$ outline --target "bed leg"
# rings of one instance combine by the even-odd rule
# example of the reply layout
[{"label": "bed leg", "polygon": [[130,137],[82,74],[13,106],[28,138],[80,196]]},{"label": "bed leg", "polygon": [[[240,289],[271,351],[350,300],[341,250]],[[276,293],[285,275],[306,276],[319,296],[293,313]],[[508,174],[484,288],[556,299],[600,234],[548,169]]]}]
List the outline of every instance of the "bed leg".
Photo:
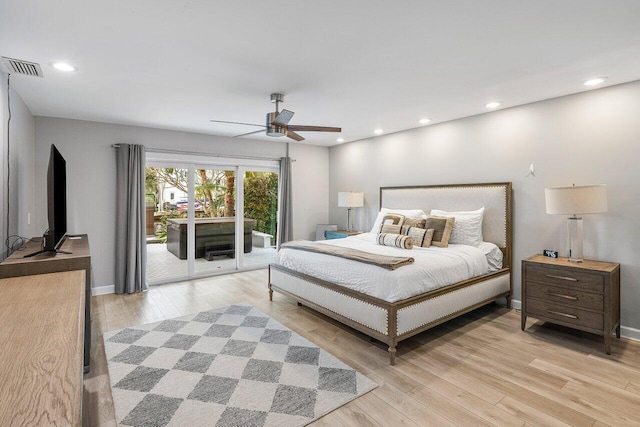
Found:
[{"label": "bed leg", "polygon": [[396,350],[395,346],[393,347],[390,346],[388,350],[389,351],[390,365],[395,365],[395,362]]},{"label": "bed leg", "polygon": [[302,306],[302,303],[298,301],[297,304],[297,306],[300,306],[298,307]]},{"label": "bed leg", "polygon": [[507,295],[509,296],[506,296],[506,308],[511,309],[512,307],[512,299],[511,295]]}]

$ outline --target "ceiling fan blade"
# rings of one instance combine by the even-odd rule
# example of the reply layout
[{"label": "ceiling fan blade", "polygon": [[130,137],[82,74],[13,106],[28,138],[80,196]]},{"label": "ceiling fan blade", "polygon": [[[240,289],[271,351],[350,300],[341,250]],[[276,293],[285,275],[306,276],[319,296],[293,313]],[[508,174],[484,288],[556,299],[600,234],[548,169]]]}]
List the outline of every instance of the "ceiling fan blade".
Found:
[{"label": "ceiling fan blade", "polygon": [[265,130],[257,130],[259,131],[255,131],[243,134],[233,136],[233,138],[237,138],[246,136],[263,132],[265,132]]},{"label": "ceiling fan blade", "polygon": [[341,132],[342,130],[341,128],[337,127],[310,126],[301,125],[289,125],[291,126],[287,126],[287,129],[295,131],[305,131],[326,132]]},{"label": "ceiling fan blade", "polygon": [[210,122],[222,123],[233,124],[238,124],[242,125],[255,126],[264,128],[267,126],[263,125],[255,124],[239,122],[228,121],[216,120],[210,120]]},{"label": "ceiling fan blade", "polygon": [[291,111],[284,109],[276,116],[277,117],[273,120],[272,124],[283,127],[283,126],[287,126],[289,122],[295,113]]},{"label": "ceiling fan blade", "polygon": [[305,138],[298,134],[288,129],[287,128],[286,136],[296,141],[301,141],[305,140]]}]

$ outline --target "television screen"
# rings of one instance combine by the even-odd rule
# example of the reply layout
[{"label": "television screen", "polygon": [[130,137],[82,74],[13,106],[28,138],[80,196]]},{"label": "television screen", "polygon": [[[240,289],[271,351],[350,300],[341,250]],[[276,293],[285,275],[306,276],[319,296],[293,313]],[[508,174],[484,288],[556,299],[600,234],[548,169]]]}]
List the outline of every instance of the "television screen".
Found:
[{"label": "television screen", "polygon": [[55,146],[52,143],[47,174],[47,190],[48,224],[49,228],[45,236],[44,251],[54,251],[60,246],[67,231],[66,189],[66,161]]}]

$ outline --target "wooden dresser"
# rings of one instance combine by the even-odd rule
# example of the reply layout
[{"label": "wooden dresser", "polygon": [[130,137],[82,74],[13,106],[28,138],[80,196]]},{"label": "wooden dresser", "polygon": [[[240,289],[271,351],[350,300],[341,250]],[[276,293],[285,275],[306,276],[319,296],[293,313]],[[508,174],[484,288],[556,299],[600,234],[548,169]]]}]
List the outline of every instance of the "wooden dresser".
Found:
[{"label": "wooden dresser", "polygon": [[552,258],[539,255],[535,255],[522,261],[522,294],[521,329],[525,329],[527,316],[604,336],[604,350],[609,355],[611,351],[611,336],[613,332],[620,338],[620,265],[616,263],[585,260],[581,263],[569,262],[567,258]]},{"label": "wooden dresser", "polygon": [[85,289],[85,271],[70,271],[64,272],[0,279],[0,290],[2,297],[0,301],[0,426],[50,425],[65,426],[80,426],[82,421],[83,373],[83,346]]},{"label": "wooden dresser", "polygon": [[91,329],[90,299],[91,295],[91,258],[88,238],[86,234],[67,236],[59,249],[70,253],[43,253],[32,257],[24,258],[25,255],[37,252],[42,247],[42,238],[35,238],[30,240],[6,259],[0,263],[0,278],[6,278],[65,271],[84,270],[85,274],[85,323],[84,327],[85,333],[84,341],[85,345],[84,366],[84,372],[88,372],[90,367]]}]

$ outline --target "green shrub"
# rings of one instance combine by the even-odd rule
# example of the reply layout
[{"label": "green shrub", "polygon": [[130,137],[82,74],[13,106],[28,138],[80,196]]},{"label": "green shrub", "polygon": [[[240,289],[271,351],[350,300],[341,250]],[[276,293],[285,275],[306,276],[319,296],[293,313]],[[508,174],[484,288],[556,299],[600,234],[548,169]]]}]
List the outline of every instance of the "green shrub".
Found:
[{"label": "green shrub", "polygon": [[244,183],[244,195],[245,199],[244,204],[245,217],[257,220],[256,230],[262,232],[275,236],[276,234],[278,186],[277,174],[270,172],[247,172]]}]

